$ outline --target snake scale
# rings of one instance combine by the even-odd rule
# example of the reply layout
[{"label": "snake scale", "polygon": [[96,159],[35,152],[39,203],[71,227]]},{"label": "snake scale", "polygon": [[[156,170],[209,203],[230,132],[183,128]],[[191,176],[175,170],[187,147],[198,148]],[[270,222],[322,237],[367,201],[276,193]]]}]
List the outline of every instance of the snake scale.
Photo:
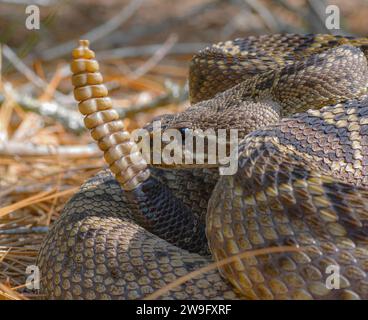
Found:
[{"label": "snake scale", "polygon": [[[104,87],[98,64],[86,41],[80,41],[80,46],[74,50],[72,64],[74,91],[81,113],[85,115],[85,124],[102,150],[109,167],[87,181],[66,205],[60,217],[53,225],[40,250],[37,263],[42,274],[41,291],[48,299],[140,299],[146,297],[176,280],[215,261],[233,260],[216,268],[209,268],[161,292],[160,299],[368,299],[368,100],[367,95],[368,73],[367,61],[368,39],[327,35],[277,34],[239,39],[213,45],[199,52],[192,60],[189,73],[191,106],[180,114],[160,116],[163,128],[190,129],[239,129],[238,171],[233,175],[219,175],[218,166],[195,165],[162,167],[147,164],[115,111]],[[338,267],[338,288],[327,286],[328,266]],[[244,252],[251,252],[266,249],[263,254],[238,256]],[[295,248],[270,252],[267,248]],[[153,134],[152,123],[145,128]]]}]

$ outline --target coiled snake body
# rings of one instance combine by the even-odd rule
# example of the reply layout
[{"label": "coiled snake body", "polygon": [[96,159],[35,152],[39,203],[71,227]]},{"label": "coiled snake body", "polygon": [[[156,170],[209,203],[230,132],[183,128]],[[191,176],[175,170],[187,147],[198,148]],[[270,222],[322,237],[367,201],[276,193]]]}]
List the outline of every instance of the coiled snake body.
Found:
[{"label": "coiled snake body", "polygon": [[[80,101],[79,110],[86,115],[85,123],[101,149],[110,167],[85,183],[67,204],[59,220],[55,223],[44,241],[38,257],[42,277],[41,290],[50,299],[137,299],[146,297],[192,271],[216,261],[236,257],[219,268],[208,269],[161,293],[160,298],[183,299],[368,299],[368,101],[366,97],[368,80],[367,58],[368,40],[327,35],[298,35],[288,34],[245,38],[218,44],[202,51],[193,58],[190,69],[190,94],[192,106],[180,114],[160,117],[163,128],[194,129],[238,129],[240,140],[238,170],[234,175],[218,175],[218,169],[198,165],[163,168],[148,166],[113,109],[92,52],[84,40],[73,52],[72,72],[76,99]],[[243,252],[285,246],[295,249],[244,257],[236,256]],[[332,288],[327,282],[332,269],[338,275]],[[151,123],[146,128],[152,132]]]}]

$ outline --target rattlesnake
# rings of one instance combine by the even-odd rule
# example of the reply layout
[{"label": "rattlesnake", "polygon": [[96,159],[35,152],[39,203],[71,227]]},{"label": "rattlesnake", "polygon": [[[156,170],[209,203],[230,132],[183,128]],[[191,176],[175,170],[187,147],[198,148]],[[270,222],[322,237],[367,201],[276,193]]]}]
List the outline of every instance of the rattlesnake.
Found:
[{"label": "rattlesnake", "polygon": [[[366,96],[368,79],[367,58],[368,39],[325,35],[301,35],[287,34],[244,38],[217,44],[203,50],[193,58],[190,68],[190,98],[193,105],[182,113],[160,117],[163,128],[193,129],[222,128],[227,130],[238,129],[240,141],[238,167],[236,174],[219,176],[217,168],[194,165],[180,168],[148,166],[139,151],[130,153],[135,146],[112,107],[96,61],[87,41],[81,41],[79,47],[73,51],[73,82],[80,111],[86,115],[85,124],[104,153],[111,170],[105,170],[85,183],[69,202],[43,242],[37,261],[42,276],[41,289],[48,299],[137,299],[146,297],[181,277],[210,263],[232,257],[232,261],[217,268],[207,269],[184,282],[160,292],[160,298],[181,299],[341,299],[368,298],[368,100]],[[270,252],[255,256],[235,257],[243,252],[287,245],[282,252]],[[337,268],[339,289],[329,286],[326,282],[330,266]],[[152,124],[145,126],[152,133]]]}]

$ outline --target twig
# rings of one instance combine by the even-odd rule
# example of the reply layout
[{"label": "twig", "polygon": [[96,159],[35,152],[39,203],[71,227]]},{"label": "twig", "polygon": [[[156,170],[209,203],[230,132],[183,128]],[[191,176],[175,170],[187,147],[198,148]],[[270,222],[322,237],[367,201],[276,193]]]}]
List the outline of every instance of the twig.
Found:
[{"label": "twig", "polygon": [[143,64],[128,76],[132,79],[137,79],[141,77],[145,74],[160,62],[169,52],[175,44],[177,42],[178,38],[176,34],[171,34],[169,37],[154,54],[154,55]]},{"label": "twig", "polygon": [[[109,34],[130,18],[138,9],[142,5],[145,0],[133,0],[125,7],[115,16],[103,24],[82,35],[79,36],[79,38],[84,39],[88,39],[92,43],[104,37]],[[61,44],[53,48],[46,50],[40,55],[43,60],[51,60],[59,57],[69,53],[74,48],[76,44],[75,39]]]},{"label": "twig", "polygon": [[15,291],[10,288],[4,284],[2,283],[0,283],[0,298],[3,297],[10,300],[28,300],[28,298],[27,298]]},{"label": "twig", "polygon": [[[34,112],[43,116],[49,117],[61,123],[65,129],[78,134],[86,130],[83,121],[81,114],[77,111],[63,106],[55,102],[42,102],[28,96],[21,96],[12,89],[10,84],[6,82],[6,85],[9,89],[15,102],[25,110]],[[180,88],[168,80],[165,84],[167,89],[167,93],[151,100],[147,103],[137,104],[132,105],[126,108],[116,108],[121,118],[130,117],[139,112],[147,111],[152,109],[172,103],[180,103],[186,100],[188,95],[187,88]],[[5,98],[1,93],[0,96],[0,104],[4,102]]]},{"label": "twig", "polygon": [[[67,129],[72,132],[79,133],[85,130],[84,124],[81,116],[79,112],[70,109],[63,106],[56,102],[40,102],[40,101],[25,95],[23,96],[17,93],[12,89],[10,84],[6,82],[6,86],[9,87],[14,101],[24,109],[30,111],[34,112],[38,114],[52,118],[59,122]],[[4,102],[5,98],[1,93],[0,96],[0,104]]]},{"label": "twig", "polygon": [[47,85],[42,94],[38,99],[41,101],[49,101],[54,95],[57,89],[56,89],[62,79],[61,74],[61,68],[59,64],[56,68],[56,70],[53,76]]},{"label": "twig", "polygon": [[264,5],[256,0],[244,0],[244,3],[248,6],[255,12],[259,15],[263,22],[270,31],[274,31],[280,32],[283,28],[280,23]]},{"label": "twig", "polygon": [[309,9],[308,13],[308,17],[309,25],[316,30],[315,31],[315,32],[326,33],[331,33],[331,31],[326,28],[325,24],[325,20],[324,11],[326,7],[326,2],[323,0],[317,0],[319,1],[311,0],[307,0],[307,6]]},{"label": "twig", "polygon": [[34,227],[22,227],[11,229],[0,230],[0,235],[4,235],[21,234],[40,233],[47,233],[49,229],[49,227],[45,226],[38,226]]},{"label": "twig", "polygon": [[[83,121],[81,114],[77,111],[65,107],[55,102],[41,102],[28,96],[21,96],[12,90],[12,96],[15,102],[25,110],[34,112],[43,116],[49,117],[61,123],[65,129],[78,134],[86,130]],[[164,94],[152,99],[151,101],[140,104],[134,104],[126,108],[116,108],[121,118],[130,117],[137,113],[150,110],[173,103],[180,103],[186,100],[188,96],[187,88],[181,88],[169,81],[166,81],[165,85],[167,89],[167,93]],[[4,102],[5,98],[0,93],[0,104]]]},{"label": "twig", "polygon": [[18,58],[18,56],[14,53],[12,49],[7,46],[7,45],[3,44],[3,53],[9,62],[11,62],[14,67],[30,81],[40,88],[43,88],[48,85],[45,81],[40,78],[30,69],[28,67],[26,64],[24,64],[22,60]]},{"label": "twig", "polygon": [[[162,44],[154,44],[150,45],[147,45],[130,47],[126,47],[100,51],[96,53],[100,61],[105,60],[120,58],[140,57],[149,56],[153,54],[162,47]],[[180,43],[172,46],[171,50],[166,54],[178,54],[176,55],[185,54],[192,54],[208,46],[210,43]]]},{"label": "twig", "polygon": [[[4,44],[3,47],[3,53],[4,55],[7,59],[15,68],[18,71],[22,74],[30,81],[39,88],[44,90],[44,89],[48,87],[48,83],[39,77],[15,54],[11,48]],[[55,97],[64,97],[65,95],[57,91],[55,91]]]},{"label": "twig", "polygon": [[274,2],[275,2],[285,9],[289,11],[302,18],[306,17],[305,16],[305,15],[302,10],[301,10],[297,7],[296,6],[291,4],[289,1],[285,0],[274,0]]},{"label": "twig", "polygon": [[4,104],[3,102],[2,107],[0,110],[0,142],[4,142],[8,140],[8,128],[10,121],[13,109],[14,103],[13,98],[10,93],[6,86],[5,85],[2,89],[4,90]]},{"label": "twig", "polygon": [[2,50],[3,52],[2,46],[3,46],[1,42],[0,44],[0,90],[2,87]]},{"label": "twig", "polygon": [[0,155],[17,156],[45,156],[56,155],[66,157],[99,156],[101,153],[95,144],[83,145],[63,145],[59,146],[53,145],[42,145],[30,143],[26,143],[16,142],[10,141],[12,142],[4,143],[0,142]]},{"label": "twig", "polygon": [[[55,183],[33,183],[29,185],[24,185],[16,186],[6,185],[2,188],[0,188],[0,199],[11,194],[15,195],[20,194],[33,193],[37,192],[53,190],[55,185]],[[59,188],[59,191],[70,189],[70,185],[64,185]]]},{"label": "twig", "polygon": [[180,87],[174,83],[170,81],[166,81],[165,84],[167,91],[166,93],[150,100],[151,101],[139,104],[134,104],[126,108],[116,108],[117,112],[118,112],[120,117],[123,118],[130,117],[140,112],[146,112],[156,108],[170,104],[176,103],[176,104],[184,102],[188,99],[188,86]]},{"label": "twig", "polygon": [[10,140],[13,141],[23,141],[32,137],[42,128],[44,127],[44,122],[42,117],[40,117],[34,113],[29,112],[24,119],[20,124],[15,130],[12,135]]},{"label": "twig", "polygon": [[1,218],[13,212],[22,208],[27,207],[34,204],[50,200],[56,198],[54,197],[68,196],[74,193],[80,188],[76,187],[70,189],[59,192],[54,193],[49,191],[40,193],[24,199],[8,206],[0,208],[0,218]]},{"label": "twig", "polygon": [[122,31],[118,30],[110,34],[110,35],[99,41],[99,45],[102,47],[122,46],[128,44],[129,42],[136,41],[143,37],[149,37],[147,36],[158,34],[164,31],[169,29],[174,26],[177,27],[183,24],[187,24],[188,20],[192,20],[201,15],[204,11],[216,8],[219,3],[228,1],[222,0],[213,0],[211,1],[203,2],[193,8],[184,14],[178,17],[172,17],[165,19],[160,20],[157,24],[146,26],[148,25],[138,25],[133,28],[129,31]]}]

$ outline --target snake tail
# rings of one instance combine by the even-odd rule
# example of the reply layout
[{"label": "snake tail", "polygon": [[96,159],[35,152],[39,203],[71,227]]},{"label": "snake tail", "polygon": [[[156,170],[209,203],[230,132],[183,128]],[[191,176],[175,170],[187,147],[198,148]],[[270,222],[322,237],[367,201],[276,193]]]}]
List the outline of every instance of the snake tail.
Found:
[{"label": "snake tail", "polygon": [[112,102],[108,95],[108,91],[106,87],[103,83],[103,78],[99,70],[99,65],[95,59],[95,53],[89,49],[89,40],[80,40],[78,47],[72,51],[73,60],[71,64],[71,69],[73,74],[72,81],[74,88],[74,95],[76,100],[79,101],[79,111],[85,116],[84,121],[85,126],[89,129],[92,137],[97,143],[100,150],[104,152],[104,158],[109,167],[124,190],[132,190],[138,187],[141,183],[149,178],[150,173],[145,160],[139,150],[137,145],[131,140],[131,136],[128,132],[124,130],[124,123],[119,117],[117,111],[112,108]]},{"label": "snake tail", "polygon": [[[124,123],[119,118],[117,111],[112,108],[112,102],[108,95],[108,91],[103,82],[103,78],[100,72],[98,63],[95,59],[95,53],[89,49],[89,44],[87,40],[80,40],[79,46],[71,52],[73,59],[71,67],[73,73],[72,82],[75,88],[74,93],[75,99],[79,101],[79,110],[85,116],[84,121],[86,127],[91,131],[91,135],[103,152],[105,160],[118,181],[126,192],[125,196],[128,200],[129,211],[136,221],[146,229],[155,234],[160,234],[162,238],[171,243],[193,252],[199,252],[207,249],[204,225],[199,218],[192,215],[190,209],[170,192],[169,188],[150,174],[150,170],[137,145],[131,138],[130,133],[124,130]],[[156,208],[163,202],[168,204],[164,210],[157,212]],[[193,237],[193,230],[198,230],[197,234]],[[171,231],[177,229],[176,233]]]}]

